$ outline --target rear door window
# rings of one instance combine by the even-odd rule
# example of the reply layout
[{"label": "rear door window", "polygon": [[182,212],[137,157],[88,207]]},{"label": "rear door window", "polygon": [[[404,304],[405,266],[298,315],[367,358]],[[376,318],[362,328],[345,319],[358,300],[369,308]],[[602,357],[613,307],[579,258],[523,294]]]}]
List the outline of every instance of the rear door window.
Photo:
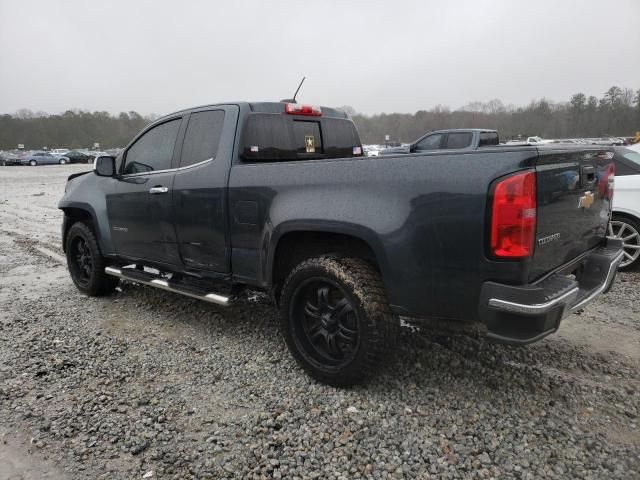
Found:
[{"label": "rear door window", "polygon": [[190,166],[216,157],[217,152],[221,136],[224,119],[224,111],[220,110],[212,110],[210,111],[195,112],[190,115],[184,139],[181,157],[180,167]]},{"label": "rear door window", "polygon": [[149,130],[140,137],[128,150],[126,154],[123,174],[130,174],[150,172],[170,169],[177,136],[180,125],[181,119],[179,118],[158,125]]},{"label": "rear door window", "polygon": [[448,134],[446,148],[449,149],[460,149],[467,148],[471,146],[472,140],[472,132],[454,132]]}]

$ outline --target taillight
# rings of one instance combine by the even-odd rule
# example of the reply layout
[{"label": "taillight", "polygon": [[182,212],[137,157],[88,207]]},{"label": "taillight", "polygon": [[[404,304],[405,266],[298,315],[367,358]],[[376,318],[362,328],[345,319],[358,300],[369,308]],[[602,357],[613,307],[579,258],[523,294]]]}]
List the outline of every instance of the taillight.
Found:
[{"label": "taillight", "polygon": [[491,236],[490,241],[492,255],[498,258],[512,259],[528,257],[532,254],[536,225],[536,188],[535,171],[526,171],[508,177],[498,181],[494,186],[491,216]]},{"label": "taillight", "polygon": [[615,165],[612,163],[607,166],[606,178],[607,182],[606,189],[605,198],[609,200],[613,200],[615,181]]},{"label": "taillight", "polygon": [[321,116],[322,114],[321,108],[317,106],[305,105],[301,105],[293,103],[285,103],[285,113],[290,114],[296,115],[313,116]]}]

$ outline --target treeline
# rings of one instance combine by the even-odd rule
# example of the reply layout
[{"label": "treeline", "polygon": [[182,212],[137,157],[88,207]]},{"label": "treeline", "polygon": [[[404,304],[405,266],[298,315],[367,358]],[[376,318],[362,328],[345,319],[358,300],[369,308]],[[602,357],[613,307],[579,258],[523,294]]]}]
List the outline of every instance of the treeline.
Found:
[{"label": "treeline", "polygon": [[[387,134],[392,141],[410,142],[429,130],[452,128],[489,128],[499,130],[502,139],[509,139],[518,135],[527,136],[537,135],[546,138],[594,137],[608,134],[616,136],[631,136],[640,130],[640,91],[613,86],[599,98],[579,93],[572,96],[568,102],[554,103],[544,99],[533,101],[525,107],[506,106],[499,99],[486,102],[474,102],[458,110],[452,110],[445,106],[438,106],[430,110],[421,110],[413,114],[384,114],[369,116],[357,113],[352,107],[341,107],[351,113],[359,131],[363,143],[383,143]],[[103,148],[121,147],[126,145],[134,135],[156,117],[142,115],[133,111],[114,116],[106,112],[91,112],[71,110],[61,115],[49,115],[45,113],[20,110],[14,115],[0,115],[0,149],[13,149],[20,143],[29,149],[65,147],[70,148],[90,148],[96,141]]]},{"label": "treeline", "polygon": [[155,117],[149,116],[145,117],[133,111],[127,113],[123,112],[116,116],[111,115],[107,112],[89,112],[76,110],[68,111],[61,115],[48,115],[42,112],[34,113],[28,110],[21,110],[12,115],[0,115],[0,149],[6,150],[16,148],[18,144],[24,144],[26,149],[33,149],[65,147],[70,148],[90,148],[95,143],[99,143],[101,148],[121,147],[127,144],[135,134],[151,121]]},{"label": "treeline", "polygon": [[498,130],[502,139],[509,139],[521,135],[525,137],[537,135],[546,138],[596,137],[608,134],[615,136],[631,136],[640,130],[640,89],[620,88],[614,85],[600,98],[579,93],[575,94],[565,103],[554,103],[544,99],[533,101],[528,105],[523,107],[506,106],[499,100],[493,100],[486,103],[474,102],[458,110],[451,111],[447,106],[437,106],[430,110],[421,110],[413,114],[384,114],[369,116],[356,113],[351,107],[343,107],[351,113],[364,143],[383,143],[386,134],[394,141],[409,142],[432,130],[454,128],[488,128]]}]

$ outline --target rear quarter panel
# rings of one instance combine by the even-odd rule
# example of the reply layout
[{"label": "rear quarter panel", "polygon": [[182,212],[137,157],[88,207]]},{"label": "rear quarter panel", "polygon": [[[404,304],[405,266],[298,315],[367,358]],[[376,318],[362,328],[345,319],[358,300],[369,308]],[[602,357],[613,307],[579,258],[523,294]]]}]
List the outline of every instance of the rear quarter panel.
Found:
[{"label": "rear quarter panel", "polygon": [[[473,318],[477,309],[477,299],[481,283],[488,279],[517,282],[526,278],[526,264],[513,262],[502,265],[487,259],[485,253],[485,222],[487,194],[492,179],[520,169],[533,167],[537,156],[535,148],[514,150],[501,148],[472,152],[438,152],[422,154],[352,159],[246,164],[238,163],[232,167],[229,183],[229,204],[231,209],[232,261],[234,276],[248,282],[269,287],[271,259],[279,238],[288,231],[319,230],[351,234],[367,242],[375,253],[391,303],[397,312],[408,315]],[[254,211],[254,220],[241,222],[237,217],[239,209]],[[240,220],[248,220],[243,212]]]}]

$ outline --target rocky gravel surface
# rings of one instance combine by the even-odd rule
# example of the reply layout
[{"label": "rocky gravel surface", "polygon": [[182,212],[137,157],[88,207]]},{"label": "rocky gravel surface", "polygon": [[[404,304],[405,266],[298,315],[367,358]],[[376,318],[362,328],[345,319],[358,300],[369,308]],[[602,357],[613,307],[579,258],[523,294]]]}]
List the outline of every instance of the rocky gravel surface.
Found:
[{"label": "rocky gravel surface", "polygon": [[315,383],[295,365],[278,334],[276,318],[269,304],[251,301],[226,309],[126,282],[112,297],[87,299],[75,290],[59,257],[59,215],[55,208],[67,175],[87,166],[72,166],[0,168],[0,477],[73,479],[198,478],[408,478],[609,478],[640,479],[640,273],[621,274],[613,291],[566,320],[559,333],[527,348],[513,348],[464,337],[442,337],[430,332],[404,331],[396,357],[389,359],[380,376],[367,386],[341,390]]}]

